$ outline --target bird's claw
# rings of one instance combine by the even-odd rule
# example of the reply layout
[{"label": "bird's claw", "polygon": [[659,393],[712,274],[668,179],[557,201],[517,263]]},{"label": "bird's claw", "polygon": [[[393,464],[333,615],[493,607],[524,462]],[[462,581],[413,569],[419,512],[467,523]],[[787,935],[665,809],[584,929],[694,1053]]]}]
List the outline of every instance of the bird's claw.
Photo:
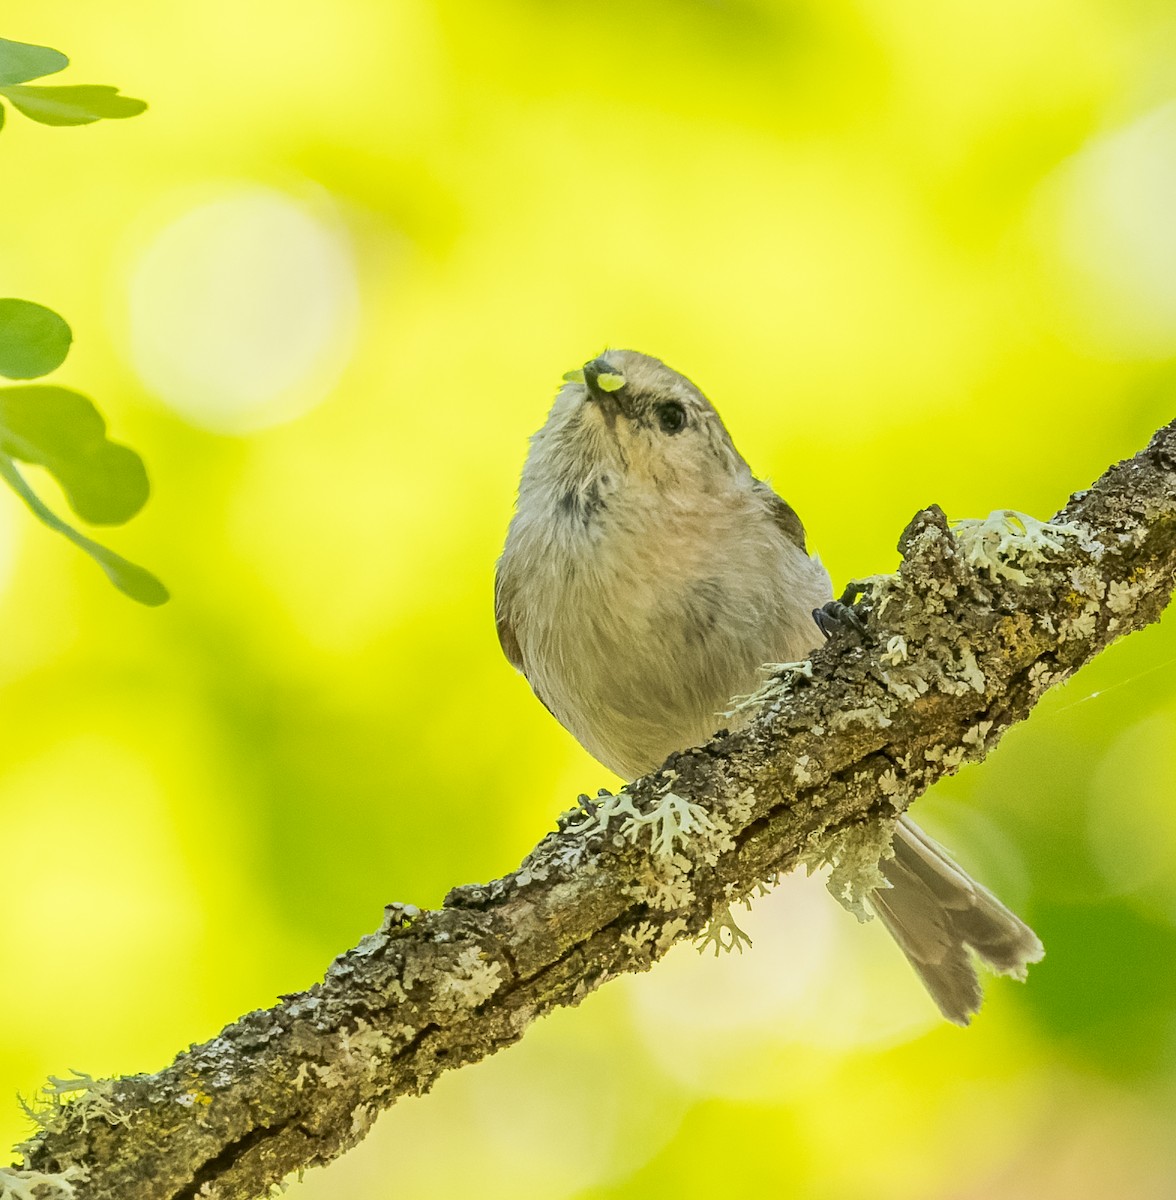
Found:
[{"label": "bird's claw", "polygon": [[[827,640],[839,630],[848,630],[864,641],[866,634],[866,626],[853,607],[841,600],[833,600],[812,611],[813,619]],[[850,594],[848,589],[846,595]]]}]

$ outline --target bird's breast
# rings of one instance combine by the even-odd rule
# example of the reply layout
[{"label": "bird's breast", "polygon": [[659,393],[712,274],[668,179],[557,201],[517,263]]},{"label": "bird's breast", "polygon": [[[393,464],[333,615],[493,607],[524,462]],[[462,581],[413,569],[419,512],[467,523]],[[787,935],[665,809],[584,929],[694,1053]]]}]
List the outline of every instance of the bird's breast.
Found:
[{"label": "bird's breast", "polygon": [[556,716],[595,757],[626,778],[642,774],[660,764],[671,751],[702,742],[724,723],[721,714],[732,696],[755,690],[759,665],[806,652],[820,640],[810,610],[828,598],[828,581],[823,568],[765,526],[760,536],[712,511],[659,512],[656,519],[614,499],[599,504],[589,519],[573,505],[539,530],[527,556],[526,587],[517,599],[515,628],[529,680]]}]

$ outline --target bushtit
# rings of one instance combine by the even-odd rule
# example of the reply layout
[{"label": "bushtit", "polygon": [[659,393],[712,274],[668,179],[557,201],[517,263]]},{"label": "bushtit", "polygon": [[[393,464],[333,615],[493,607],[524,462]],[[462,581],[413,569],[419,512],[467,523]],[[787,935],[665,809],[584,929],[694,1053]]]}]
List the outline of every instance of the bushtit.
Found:
[{"label": "bushtit", "polygon": [[[690,381],[651,356],[612,349],[589,363],[560,390],[546,422],[532,439],[496,580],[496,617],[502,649],[548,709],[596,759],[628,781],[654,770],[674,751],[706,742],[721,725],[731,698],[755,691],[762,664],[803,660],[823,639],[812,613],[831,600],[830,576],[806,547],[804,528],[794,511],[765,483],[755,478],[710,402]],[[890,886],[870,893],[870,904],[903,951],[946,1018],[964,1025],[980,1005],[981,990],[969,947],[994,970],[1023,978],[1027,964],[1042,957],[1042,945],[1032,931],[905,817],[897,825],[893,856],[879,865]]]}]

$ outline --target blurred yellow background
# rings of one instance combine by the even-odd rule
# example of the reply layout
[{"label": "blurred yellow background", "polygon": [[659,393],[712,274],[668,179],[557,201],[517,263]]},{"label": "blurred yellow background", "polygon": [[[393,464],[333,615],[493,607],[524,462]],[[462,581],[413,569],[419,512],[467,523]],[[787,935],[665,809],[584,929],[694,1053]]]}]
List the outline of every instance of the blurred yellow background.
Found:
[{"label": "blurred yellow background", "polygon": [[[96,1075],[153,1070],[242,1013],[309,984],[395,900],[436,906],[449,886],[509,871],[578,793],[615,783],[556,726],[501,657],[492,625],[492,578],[528,436],[542,421],[562,373],[613,344],[660,355],[709,392],[749,460],[799,511],[836,582],[894,568],[896,537],[919,506],[938,501],[953,519],[1007,506],[1045,517],[1172,416],[1176,374],[1176,9],[1143,0],[825,3],[820,0],[340,0],[332,5],[126,0],[63,6],[30,0],[9,11],[2,36],[60,47],[74,59],[62,82],[113,83],[152,106],[142,118],[49,130],[11,113],[0,138],[5,183],[0,292],[53,306],[74,325],[76,347],[52,381],[87,392],[149,464],[155,492],[144,514],[106,540],[161,575],[175,599],[148,611],[115,592],[92,563],[0,495],[0,845],[0,1134],[11,1143],[29,1128],[11,1097],[73,1067]],[[586,1200],[754,1194],[894,1200],[1176,1196],[1176,633],[1171,619],[1118,645],[1009,735],[993,757],[919,801],[916,816],[1037,928],[1049,952],[1026,986],[996,980],[972,1029],[947,1027],[879,926],[857,927],[813,879],[792,878],[744,919],[756,949],[717,961],[682,946],[648,976],[620,981],[533,1029],[521,1045],[390,1111],[360,1149],[291,1188],[291,1198]]]}]

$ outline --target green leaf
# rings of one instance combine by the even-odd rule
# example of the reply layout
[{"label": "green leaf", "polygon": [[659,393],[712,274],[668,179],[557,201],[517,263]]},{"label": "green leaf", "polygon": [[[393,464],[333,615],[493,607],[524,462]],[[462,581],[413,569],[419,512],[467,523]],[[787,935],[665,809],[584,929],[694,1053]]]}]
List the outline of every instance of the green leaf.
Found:
[{"label": "green leaf", "polygon": [[34,385],[0,389],[0,452],[16,459],[45,467],[58,479],[73,510],[86,521],[97,524],[116,524],[126,522],[144,505],[150,491],[144,463],[131,448],[107,440],[105,421],[89,399],[78,393],[54,386]]},{"label": "green leaf", "polygon": [[25,300],[5,298],[0,300],[0,375],[15,379],[31,379],[47,374],[59,367],[67,354],[73,337],[69,325],[53,310]]},{"label": "green leaf", "polygon": [[152,573],[81,534],[56,516],[31,489],[10,458],[0,453],[0,478],[4,479],[42,522],[67,538],[97,561],[114,586],[133,599],[148,606],[159,606],[170,598],[168,590]]},{"label": "green leaf", "polygon": [[3,105],[0,105],[0,129],[2,129],[4,125],[6,113],[6,110]]},{"label": "green leaf", "polygon": [[130,117],[143,112],[147,106],[144,101],[120,95],[117,88],[103,85],[88,85],[39,87],[15,85],[11,86],[0,86],[0,92],[24,115],[43,124],[54,126],[70,126],[88,124],[104,118],[119,119]]},{"label": "green leaf", "polygon": [[0,38],[0,85],[21,84],[33,79],[58,72],[68,65],[69,58],[59,51],[48,47],[7,40]]}]

